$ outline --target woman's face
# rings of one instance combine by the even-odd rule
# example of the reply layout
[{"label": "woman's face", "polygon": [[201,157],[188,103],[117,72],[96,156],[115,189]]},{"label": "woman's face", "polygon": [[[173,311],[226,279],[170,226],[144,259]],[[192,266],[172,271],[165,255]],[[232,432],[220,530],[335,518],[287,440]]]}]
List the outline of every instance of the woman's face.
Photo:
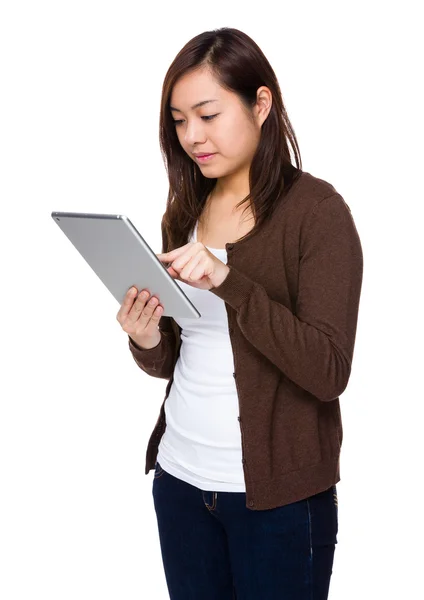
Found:
[{"label": "woman's face", "polygon": [[[261,126],[264,119],[262,114],[255,105],[251,119],[237,94],[228,91],[221,87],[208,69],[204,68],[183,76],[174,86],[170,101],[170,107],[179,141],[185,151],[198,165],[203,175],[209,178],[217,178],[236,173],[249,167],[261,135]],[[194,154],[214,154],[211,158],[203,161]]]}]

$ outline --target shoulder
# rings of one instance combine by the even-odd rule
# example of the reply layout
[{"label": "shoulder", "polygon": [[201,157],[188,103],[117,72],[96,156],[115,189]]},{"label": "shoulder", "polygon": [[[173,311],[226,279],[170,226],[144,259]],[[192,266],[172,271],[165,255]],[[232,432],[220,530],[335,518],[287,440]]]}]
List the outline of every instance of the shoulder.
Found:
[{"label": "shoulder", "polygon": [[294,226],[295,221],[301,226],[317,213],[331,206],[333,210],[350,213],[350,208],[345,201],[343,197],[335,187],[328,181],[322,178],[317,177],[306,171],[302,171],[300,175],[288,191],[286,195],[283,195],[281,205],[281,218],[290,220]]},{"label": "shoulder", "polygon": [[305,171],[303,171],[293,187],[293,195],[297,204],[300,208],[308,210],[312,209],[322,201],[332,196],[337,195],[341,197],[337,189],[328,181],[322,178],[320,178]]}]

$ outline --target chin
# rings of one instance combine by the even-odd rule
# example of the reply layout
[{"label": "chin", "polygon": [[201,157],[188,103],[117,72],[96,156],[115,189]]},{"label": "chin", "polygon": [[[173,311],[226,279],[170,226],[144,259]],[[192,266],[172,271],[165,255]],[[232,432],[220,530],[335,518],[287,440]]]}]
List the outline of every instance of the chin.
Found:
[{"label": "chin", "polygon": [[218,178],[222,177],[222,175],[218,173],[212,172],[209,170],[204,170],[206,171],[201,170],[202,174],[205,178],[212,179]]},{"label": "chin", "polygon": [[222,177],[223,173],[219,170],[216,168],[212,168],[206,165],[198,165],[200,172],[207,178],[217,178]]}]

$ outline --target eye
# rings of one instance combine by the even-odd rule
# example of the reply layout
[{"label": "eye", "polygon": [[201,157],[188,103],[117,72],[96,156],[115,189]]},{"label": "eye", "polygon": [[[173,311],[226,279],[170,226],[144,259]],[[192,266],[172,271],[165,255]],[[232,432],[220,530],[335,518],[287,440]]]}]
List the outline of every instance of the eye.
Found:
[{"label": "eye", "polygon": [[[216,114],[207,116],[202,116],[201,118],[206,121],[210,121],[216,117],[219,113]],[[175,125],[179,125],[185,121],[182,119],[180,120],[173,120],[173,121]]]}]

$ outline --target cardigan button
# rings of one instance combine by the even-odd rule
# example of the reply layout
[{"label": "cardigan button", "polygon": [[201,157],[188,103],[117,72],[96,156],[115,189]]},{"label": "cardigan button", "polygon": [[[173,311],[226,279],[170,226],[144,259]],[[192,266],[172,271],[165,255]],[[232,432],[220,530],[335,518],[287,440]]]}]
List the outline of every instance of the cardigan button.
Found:
[{"label": "cardigan button", "polygon": [[254,502],[251,500],[248,502],[249,506],[254,506]]},{"label": "cardigan button", "polygon": [[227,250],[232,250],[234,248],[234,244],[227,244]]}]

